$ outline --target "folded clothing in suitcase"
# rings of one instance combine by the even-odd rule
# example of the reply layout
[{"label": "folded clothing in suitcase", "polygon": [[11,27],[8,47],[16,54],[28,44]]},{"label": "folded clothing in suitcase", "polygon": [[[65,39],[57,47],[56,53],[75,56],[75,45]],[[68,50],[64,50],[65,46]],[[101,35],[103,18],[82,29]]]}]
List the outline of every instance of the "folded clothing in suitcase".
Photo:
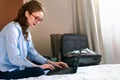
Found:
[{"label": "folded clothing in suitcase", "polygon": [[64,56],[64,62],[66,62],[69,66],[73,66],[74,67],[77,61],[78,63],[77,59],[78,61],[79,59],[79,64],[77,65],[82,66],[95,65],[99,64],[101,60],[101,55],[99,55],[94,52],[90,50],[90,52],[87,51],[86,53],[85,51],[90,49],[87,48],[82,51],[77,50],[70,52],[66,53]]},{"label": "folded clothing in suitcase", "polygon": [[[88,50],[89,46],[88,44],[88,40],[86,35],[74,34],[63,34],[63,36],[61,38],[61,48],[60,52],[61,50],[62,61],[66,62],[69,66],[74,66],[74,64],[76,60],[76,58],[77,60],[79,56],[79,66],[95,65],[99,64],[101,60],[101,55],[95,53],[94,51],[90,52],[90,53],[94,52],[94,54],[82,54],[83,52],[82,51],[83,49]],[[77,54],[75,57],[75,55],[70,57],[66,56],[65,55],[70,52],[75,51],[75,50],[79,50],[81,54],[80,53],[78,57]]]},{"label": "folded clothing in suitcase", "polygon": [[64,57],[64,60],[63,61],[65,62],[70,66],[74,67],[76,63],[76,62],[78,59],[79,57],[79,66],[83,66],[96,65],[100,63],[101,59],[101,55],[81,55],[78,57],[79,56],[68,57]]}]

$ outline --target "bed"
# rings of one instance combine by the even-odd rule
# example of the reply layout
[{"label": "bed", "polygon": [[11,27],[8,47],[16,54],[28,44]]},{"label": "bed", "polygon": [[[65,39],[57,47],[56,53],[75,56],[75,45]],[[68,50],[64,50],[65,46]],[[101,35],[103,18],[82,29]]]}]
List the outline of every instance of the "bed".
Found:
[{"label": "bed", "polygon": [[17,79],[20,80],[120,80],[120,64],[102,64],[100,65],[94,65],[90,66],[78,67],[77,73],[73,74],[58,75],[54,75],[50,76],[44,75],[37,77],[33,77],[22,79]]}]

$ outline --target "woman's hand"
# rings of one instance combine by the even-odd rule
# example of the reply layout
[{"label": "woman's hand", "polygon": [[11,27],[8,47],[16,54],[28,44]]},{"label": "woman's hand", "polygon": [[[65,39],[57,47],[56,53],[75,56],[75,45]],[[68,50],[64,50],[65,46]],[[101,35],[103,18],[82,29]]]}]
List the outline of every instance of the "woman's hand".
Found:
[{"label": "woman's hand", "polygon": [[34,64],[33,67],[39,67],[43,69],[47,69],[54,70],[56,68],[54,67],[63,68],[69,68],[69,67],[66,63],[62,62],[56,62],[49,60],[48,59],[48,64],[47,64],[38,65]]},{"label": "woman's hand", "polygon": [[43,69],[47,69],[54,70],[56,68],[51,64],[44,64],[39,66]]},{"label": "woman's hand", "polygon": [[61,68],[69,68],[67,64],[63,62],[54,62],[49,60],[48,63],[49,63],[56,67]]},{"label": "woman's hand", "polygon": [[38,65],[34,64],[36,65],[33,65],[33,67],[39,67],[43,69],[47,69],[54,70],[55,68],[52,64],[48,64]]}]

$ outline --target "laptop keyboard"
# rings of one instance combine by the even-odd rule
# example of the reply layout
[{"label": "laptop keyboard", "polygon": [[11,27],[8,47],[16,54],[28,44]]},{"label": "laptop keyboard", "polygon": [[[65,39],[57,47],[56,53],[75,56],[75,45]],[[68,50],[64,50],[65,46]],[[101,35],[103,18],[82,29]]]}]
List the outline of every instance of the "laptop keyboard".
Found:
[{"label": "laptop keyboard", "polygon": [[70,68],[64,68],[60,69],[62,68],[56,68],[55,70],[51,70],[46,74],[49,75],[54,75],[58,74],[56,75],[63,74],[69,74],[76,73],[77,69],[77,67],[72,67]]}]

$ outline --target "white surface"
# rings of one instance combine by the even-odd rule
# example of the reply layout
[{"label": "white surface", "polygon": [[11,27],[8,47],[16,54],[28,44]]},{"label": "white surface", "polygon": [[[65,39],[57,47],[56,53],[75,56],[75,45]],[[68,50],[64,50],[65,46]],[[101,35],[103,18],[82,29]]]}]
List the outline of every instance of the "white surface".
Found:
[{"label": "white surface", "polygon": [[55,75],[49,76],[44,75],[39,77],[32,78],[20,79],[18,80],[120,80],[120,64],[107,64],[103,65],[99,65],[93,66],[79,67],[77,73],[75,74],[59,75]]}]

